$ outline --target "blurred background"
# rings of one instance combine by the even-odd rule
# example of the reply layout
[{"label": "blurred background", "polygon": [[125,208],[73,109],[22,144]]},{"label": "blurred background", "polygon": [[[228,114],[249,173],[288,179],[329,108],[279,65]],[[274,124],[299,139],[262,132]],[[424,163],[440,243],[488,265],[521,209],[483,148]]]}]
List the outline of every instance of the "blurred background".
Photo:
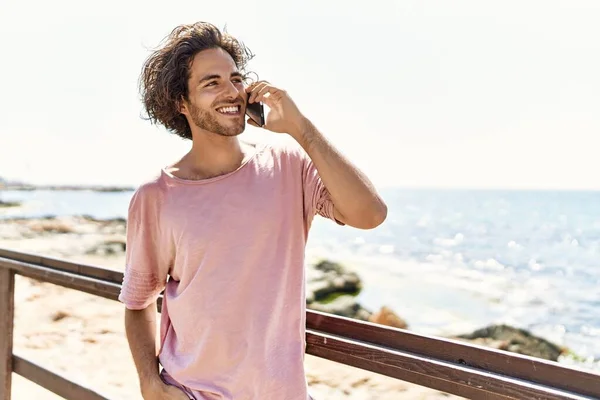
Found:
[{"label": "blurred background", "polygon": [[[140,118],[142,111],[137,84],[143,60],[177,24],[210,21],[242,40],[256,55],[249,67],[261,77],[288,91],[301,108],[344,154],[370,176],[388,203],[389,217],[381,227],[369,232],[339,227],[319,218],[315,221],[307,250],[310,260],[328,258],[359,274],[363,287],[353,298],[369,311],[388,306],[416,332],[450,336],[501,323],[527,330],[565,349],[559,362],[600,371],[600,192],[598,147],[600,128],[600,3],[593,1],[320,1],[286,2],[108,1],[98,2],[1,0],[0,5],[0,188],[0,247],[89,260],[122,269],[122,254],[95,247],[106,242],[97,221],[125,219],[133,189],[188,151],[190,144]],[[249,126],[243,136],[256,141],[270,134]],[[34,329],[22,338],[23,351],[30,351]],[[112,236],[124,233],[122,223],[109,232]]]}]

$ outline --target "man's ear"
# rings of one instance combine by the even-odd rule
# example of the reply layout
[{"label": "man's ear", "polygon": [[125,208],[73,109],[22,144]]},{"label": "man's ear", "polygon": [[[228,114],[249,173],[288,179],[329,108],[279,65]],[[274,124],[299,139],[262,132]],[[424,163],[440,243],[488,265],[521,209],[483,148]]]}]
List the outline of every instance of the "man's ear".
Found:
[{"label": "man's ear", "polygon": [[177,108],[179,113],[186,115],[189,114],[187,103],[183,97],[177,102]]}]

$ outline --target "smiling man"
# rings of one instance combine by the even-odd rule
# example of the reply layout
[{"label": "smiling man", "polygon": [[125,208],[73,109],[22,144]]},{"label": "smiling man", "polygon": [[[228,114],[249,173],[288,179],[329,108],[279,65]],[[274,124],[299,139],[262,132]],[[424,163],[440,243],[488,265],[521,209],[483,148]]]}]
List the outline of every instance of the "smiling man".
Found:
[{"label": "smiling man", "polygon": [[[192,142],[190,151],[174,164],[163,167],[155,180],[143,183],[133,195],[128,212],[126,267],[120,299],[125,305],[126,333],[145,399],[309,400],[303,365],[305,346],[305,295],[304,254],[307,237],[314,216],[318,214],[339,224],[364,229],[374,228],[384,221],[388,209],[366,176],[341,155],[300,110],[286,92],[263,80],[246,86],[245,68],[251,54],[240,42],[206,22],[177,27],[145,63],[140,81],[144,105],[151,121]],[[282,139],[259,145],[244,144],[238,137],[245,129],[247,104],[261,101],[270,109],[264,128]],[[164,289],[159,344],[156,340],[156,300]]]}]

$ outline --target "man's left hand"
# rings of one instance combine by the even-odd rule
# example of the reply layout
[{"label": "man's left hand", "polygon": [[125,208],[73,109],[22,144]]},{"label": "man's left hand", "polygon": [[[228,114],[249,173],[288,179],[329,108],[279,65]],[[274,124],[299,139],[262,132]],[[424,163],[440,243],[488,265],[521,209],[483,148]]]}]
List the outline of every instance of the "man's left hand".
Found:
[{"label": "man's left hand", "polygon": [[[265,123],[264,128],[273,132],[282,133],[287,133],[294,137],[302,133],[305,123],[305,118],[287,92],[281,89],[277,88],[265,81],[258,81],[247,88],[246,90],[249,94],[248,103],[261,102],[268,106],[270,110],[267,116]],[[253,120],[247,120],[250,125],[258,126]]]}]

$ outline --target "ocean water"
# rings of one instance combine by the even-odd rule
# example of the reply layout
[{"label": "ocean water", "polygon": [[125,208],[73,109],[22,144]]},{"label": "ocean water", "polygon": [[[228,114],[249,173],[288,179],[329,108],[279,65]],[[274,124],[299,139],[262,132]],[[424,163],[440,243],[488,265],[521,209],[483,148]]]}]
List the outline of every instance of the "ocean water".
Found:
[{"label": "ocean water", "polygon": [[[368,308],[374,310],[384,305],[391,306],[417,332],[446,335],[467,332],[491,323],[507,323],[528,329],[571,350],[586,361],[576,363],[600,371],[600,192],[546,191],[494,191],[386,189],[381,192],[388,204],[389,212],[387,221],[376,230],[366,231],[338,226],[321,218],[315,218],[307,249],[310,258],[324,257],[345,263],[359,273],[365,285],[358,299]],[[2,191],[0,200],[24,200],[24,208],[5,209],[0,216],[90,215],[99,218],[125,217],[132,192],[106,193],[75,191]]]}]

